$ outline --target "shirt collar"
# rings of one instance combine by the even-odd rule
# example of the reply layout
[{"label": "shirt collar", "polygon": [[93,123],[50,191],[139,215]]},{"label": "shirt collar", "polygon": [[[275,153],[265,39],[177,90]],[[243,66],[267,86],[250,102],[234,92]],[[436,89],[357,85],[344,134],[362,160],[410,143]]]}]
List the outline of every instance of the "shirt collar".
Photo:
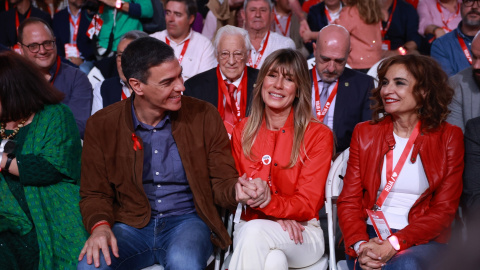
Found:
[{"label": "shirt collar", "polygon": [[133,124],[134,130],[136,131],[140,129],[148,130],[159,129],[163,128],[166,124],[170,122],[170,113],[166,111],[166,114],[164,118],[154,127],[139,121],[136,115],[134,105],[134,101],[135,95],[132,95],[131,102],[131,109]]},{"label": "shirt collar", "polygon": [[232,82],[226,78],[226,77],[223,73],[220,68],[219,68],[222,78],[223,81],[227,81],[227,83],[229,83],[234,84],[236,88],[238,88],[241,81],[243,77],[245,68],[244,70],[243,70],[241,75],[238,79],[233,82]]},{"label": "shirt collar", "polygon": [[461,29],[463,24],[463,23],[461,20],[460,23],[459,23],[457,28],[456,29],[456,33],[457,33],[464,39],[466,39],[472,41],[474,37],[473,36],[469,36],[463,33]]},{"label": "shirt collar", "polygon": [[[317,69],[315,67],[315,70],[317,78],[317,83],[319,82],[323,82],[319,74]],[[335,84],[337,82],[338,78],[336,80],[331,83],[331,84]]]},{"label": "shirt collar", "polygon": [[170,42],[176,44],[176,45],[180,45],[184,43],[186,40],[190,39],[193,34],[193,32],[191,28],[190,27],[189,33],[185,39],[178,43],[177,43],[174,41],[173,40],[169,35],[167,30],[165,30],[168,38],[169,38]]}]

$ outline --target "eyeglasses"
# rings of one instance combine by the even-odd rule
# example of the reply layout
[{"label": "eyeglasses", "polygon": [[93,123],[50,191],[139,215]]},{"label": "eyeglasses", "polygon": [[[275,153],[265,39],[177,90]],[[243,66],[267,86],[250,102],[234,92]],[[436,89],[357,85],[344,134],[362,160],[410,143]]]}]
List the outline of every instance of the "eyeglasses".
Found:
[{"label": "eyeglasses", "polygon": [[230,55],[233,54],[234,59],[238,61],[243,60],[245,58],[245,54],[244,53],[239,51],[234,51],[236,52],[231,53],[228,51],[221,51],[219,55],[220,59],[223,60],[230,59]]},{"label": "eyeglasses", "polygon": [[[480,2],[480,0],[463,0],[463,3],[465,7],[471,7],[473,6],[475,2]],[[480,6],[480,3],[477,3],[478,6]]]},{"label": "eyeglasses", "polygon": [[40,44],[38,43],[33,43],[28,45],[22,44],[21,45],[26,47],[28,48],[30,52],[35,53],[39,52],[40,48],[40,46],[43,46],[45,50],[50,50],[54,49],[55,44],[55,40],[47,40]]}]

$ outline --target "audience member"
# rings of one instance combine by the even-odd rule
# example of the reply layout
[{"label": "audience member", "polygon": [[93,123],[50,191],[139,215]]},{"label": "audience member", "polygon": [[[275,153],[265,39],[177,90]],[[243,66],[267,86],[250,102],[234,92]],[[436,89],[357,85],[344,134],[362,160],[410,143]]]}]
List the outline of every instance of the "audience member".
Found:
[{"label": "audience member", "polygon": [[195,0],[166,0],[165,8],[166,14],[166,21],[167,29],[153,34],[151,36],[165,42],[172,47],[179,62],[183,69],[182,74],[183,79],[187,80],[195,75],[208,70],[216,66],[217,64],[214,53],[214,49],[210,40],[191,29],[197,10]]},{"label": "audience member", "polygon": [[355,268],[360,269],[426,269],[445,249],[450,236],[450,227],[457,211],[462,191],[463,158],[464,154],[463,135],[459,128],[445,122],[449,111],[447,106],[453,95],[453,90],[448,86],[446,74],[434,60],[425,56],[407,55],[388,58],[381,63],[378,70],[380,84],[372,93],[374,104],[373,120],[356,125],[350,147],[350,154],[342,191],[338,200],[338,216],[344,239],[350,269],[354,268],[354,258],[358,257]]},{"label": "audience member", "polygon": [[270,0],[245,0],[242,12],[245,22],[245,28],[248,32],[252,48],[250,55],[247,62],[247,65],[254,68],[259,69],[268,55],[279,49],[288,48],[295,49],[295,43],[289,38],[270,31],[273,13],[272,12],[272,4]]},{"label": "audience member", "polygon": [[455,29],[462,19],[460,13],[461,0],[423,0],[418,3],[417,12],[419,16],[419,26],[418,33],[426,37],[433,37],[434,39],[438,38]]},{"label": "audience member", "polygon": [[451,112],[448,116],[447,121],[448,122],[459,127],[464,131],[466,122],[470,119],[480,116],[480,58],[480,37],[478,33],[473,40],[471,49],[472,53],[472,65],[453,76],[449,80],[450,86],[454,89],[455,93],[452,101],[449,106]]},{"label": "audience member", "polygon": [[[343,5],[340,0],[326,0],[322,2],[311,7],[309,12],[307,16],[308,28],[302,29],[300,31],[303,38],[306,43],[312,40],[316,40],[319,31],[324,27],[332,23],[339,18]],[[301,33],[303,29],[304,33]],[[315,1],[311,0],[309,1]]]},{"label": "audience member", "polygon": [[10,9],[14,8],[14,4],[10,3],[8,0],[0,0],[0,13],[4,11],[8,11]]},{"label": "audience member", "polygon": [[21,23],[26,19],[30,17],[35,17],[40,18],[44,20],[50,24],[51,20],[50,16],[37,8],[32,6],[30,0],[6,0],[14,6],[14,8],[10,9],[4,13],[0,14],[0,44],[15,49],[15,51],[20,53],[20,49],[17,44],[17,31]]},{"label": "audience member", "polygon": [[273,19],[271,26],[271,31],[275,32],[286,37],[291,38],[294,42],[297,50],[303,54],[306,58],[309,54],[309,53],[304,44],[302,38],[299,33],[298,29],[300,28],[300,21],[298,17],[294,15],[290,6],[289,0],[277,0],[274,2],[273,13],[272,15]]},{"label": "audience member", "polygon": [[114,268],[139,269],[158,263],[173,269],[204,269],[213,249],[212,243],[224,249],[232,242],[218,214],[216,203],[219,207],[234,208],[238,202],[234,196],[241,191],[250,195],[242,197],[244,202],[269,203],[269,190],[266,183],[261,181],[244,181],[238,177],[230,150],[230,144],[221,119],[213,105],[182,95],[184,88],[181,75],[182,69],[171,47],[154,38],[146,37],[132,41],[123,52],[121,62],[124,75],[128,84],[134,92],[131,97],[99,111],[88,120],[82,154],[81,195],[80,206],[85,227],[91,234],[80,254],[78,269],[109,269]]},{"label": "audience member", "polygon": [[345,27],[350,34],[351,50],[347,62],[351,68],[359,70],[365,73],[382,58],[382,35],[380,30],[382,17],[381,8],[378,0],[345,0],[346,7],[342,9],[339,18],[334,22]]},{"label": "audience member", "polygon": [[67,1],[63,0],[32,0],[32,5],[38,8],[44,12],[50,15],[50,16],[53,20],[54,14],[55,14],[68,6]]},{"label": "audience member", "polygon": [[418,54],[418,49],[422,43],[421,37],[418,33],[419,18],[415,8],[410,4],[402,0],[379,0],[382,6],[382,14],[383,18],[381,31],[383,40],[384,57],[390,57],[388,56],[403,54],[403,50],[398,50],[401,46],[405,51],[405,53],[412,54]]},{"label": "audience member", "polygon": [[40,69],[40,71],[44,78],[59,90],[65,94],[65,96],[62,102],[70,108],[75,118],[82,139],[84,132],[87,118],[90,116],[93,95],[92,91],[92,87],[86,75],[76,68],[61,62],[57,53],[53,31],[45,21],[37,18],[29,18],[20,25],[18,31],[19,44],[23,55]]},{"label": "audience member", "polygon": [[461,5],[461,14],[462,20],[454,31],[446,34],[433,42],[431,49],[431,56],[438,61],[448,76],[452,76],[464,69],[471,66],[472,62],[471,49],[473,38],[480,29],[480,4],[478,1],[470,0],[464,0]]},{"label": "audience member", "polygon": [[369,76],[345,67],[350,50],[350,36],[348,32],[344,27],[337,25],[330,25],[323,28],[319,33],[314,54],[316,66],[311,70],[313,84],[312,89],[312,110],[315,117],[333,130],[336,138],[336,153],[340,153],[349,147],[352,134],[355,126],[359,123],[371,119],[372,115],[370,108],[370,93],[374,87],[373,78]]},{"label": "audience member", "polygon": [[231,0],[227,1],[213,0],[209,0],[206,6],[209,10],[205,17],[204,26],[202,30],[202,34],[209,39],[213,40],[215,36],[218,29],[226,25],[230,25],[234,26],[243,27],[244,24],[240,12],[243,7],[244,0]]},{"label": "audience member", "polygon": [[118,75],[114,77],[106,79],[95,86],[93,92],[92,115],[99,110],[119,101],[123,100],[131,96],[132,90],[128,86],[126,79],[121,67],[121,57],[126,47],[133,41],[139,38],[145,37],[149,36],[144,32],[136,30],[131,30],[133,31],[128,32],[122,37],[120,42],[117,48],[116,57],[116,64],[118,72]]},{"label": "audience member", "polygon": [[247,206],[245,211],[241,208],[237,208],[238,222],[233,233],[234,247],[229,269],[275,269],[302,268],[316,263],[324,254],[324,241],[323,232],[320,227],[318,214],[324,203],[324,191],[333,152],[333,134],[326,126],[313,119],[311,113],[311,90],[306,59],[298,52],[290,49],[281,49],[269,55],[261,67],[253,95],[252,110],[249,117],[243,120],[235,127],[232,139],[232,148],[238,171],[244,179],[259,179],[270,184],[271,200],[269,204],[260,204]]},{"label": "audience member", "polygon": [[93,66],[93,62],[95,59],[95,42],[86,35],[88,29],[91,21],[86,10],[82,8],[85,0],[68,0],[68,4],[66,8],[56,13],[53,19],[53,28],[56,39],[57,51],[59,56],[67,59],[79,67],[80,70],[87,74]]},{"label": "audience member", "polygon": [[[103,24],[98,35],[98,54],[102,56],[111,56],[111,53],[116,51],[121,37],[126,33],[132,30],[143,30],[142,24],[140,20],[142,18],[151,18],[153,14],[152,0],[126,0],[119,2],[121,3],[120,7],[116,7],[119,1],[113,0],[98,0],[100,3],[97,14],[99,15]],[[94,21],[98,24],[97,20]]]},{"label": "audience member", "polygon": [[63,94],[52,87],[30,62],[13,52],[2,52],[0,56],[0,99],[1,106],[0,119],[0,134],[1,138],[0,157],[1,172],[0,177],[1,216],[0,237],[0,264],[2,269],[76,269],[77,257],[87,236],[82,224],[79,206],[79,188],[81,143],[73,115],[65,105],[59,104],[63,98]]},{"label": "audience member", "polygon": [[[480,178],[478,177],[480,172],[480,117],[476,117],[467,121],[465,129],[465,168],[463,176],[463,201],[467,215],[468,216],[472,216],[479,215],[480,205]],[[478,230],[478,227],[474,229]]]},{"label": "audience member", "polygon": [[242,119],[246,116],[250,109],[253,86],[257,78],[258,70],[245,66],[250,52],[251,48],[247,30],[228,25],[219,29],[215,38],[214,45],[219,66],[199,74],[186,81],[185,86],[186,90],[185,95],[193,97],[209,102],[217,108],[224,122],[225,127],[230,137],[234,126]]}]

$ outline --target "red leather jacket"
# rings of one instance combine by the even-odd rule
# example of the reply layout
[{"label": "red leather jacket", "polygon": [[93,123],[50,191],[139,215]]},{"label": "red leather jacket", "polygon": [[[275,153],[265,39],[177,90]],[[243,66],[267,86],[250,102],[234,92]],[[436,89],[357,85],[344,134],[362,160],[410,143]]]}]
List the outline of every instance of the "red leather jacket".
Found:
[{"label": "red leather jacket", "polygon": [[[401,251],[412,246],[426,243],[432,240],[442,243],[446,243],[450,236],[450,225],[457,209],[462,191],[462,176],[464,165],[464,150],[463,135],[461,129],[448,123],[443,123],[438,130],[427,133],[420,133],[414,144],[411,161],[415,162],[417,155],[420,155],[429,184],[429,188],[422,194],[412,207],[408,215],[409,225],[395,234],[398,238]],[[368,122],[364,122],[357,125],[354,131],[351,143],[349,160],[343,188],[339,198],[338,205],[339,222],[345,241],[346,253],[353,257],[357,256],[352,247],[357,241],[369,239],[366,229],[366,223],[367,215],[365,209],[371,209],[377,200],[377,195],[381,182],[381,173],[385,154],[396,144],[393,135],[393,124],[390,116],[381,122],[373,125]]]}]

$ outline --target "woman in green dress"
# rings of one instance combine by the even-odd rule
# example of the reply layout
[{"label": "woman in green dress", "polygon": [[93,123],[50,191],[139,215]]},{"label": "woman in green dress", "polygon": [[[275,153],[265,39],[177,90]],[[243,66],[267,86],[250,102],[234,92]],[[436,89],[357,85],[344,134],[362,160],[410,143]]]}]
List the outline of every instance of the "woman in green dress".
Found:
[{"label": "woman in green dress", "polygon": [[0,152],[0,268],[5,269],[76,269],[77,259],[87,235],[82,223],[79,207],[79,189],[81,146],[78,130],[70,108],[60,103],[64,95],[49,84],[37,69],[22,57],[12,52],[0,53],[0,135],[1,139]]}]

